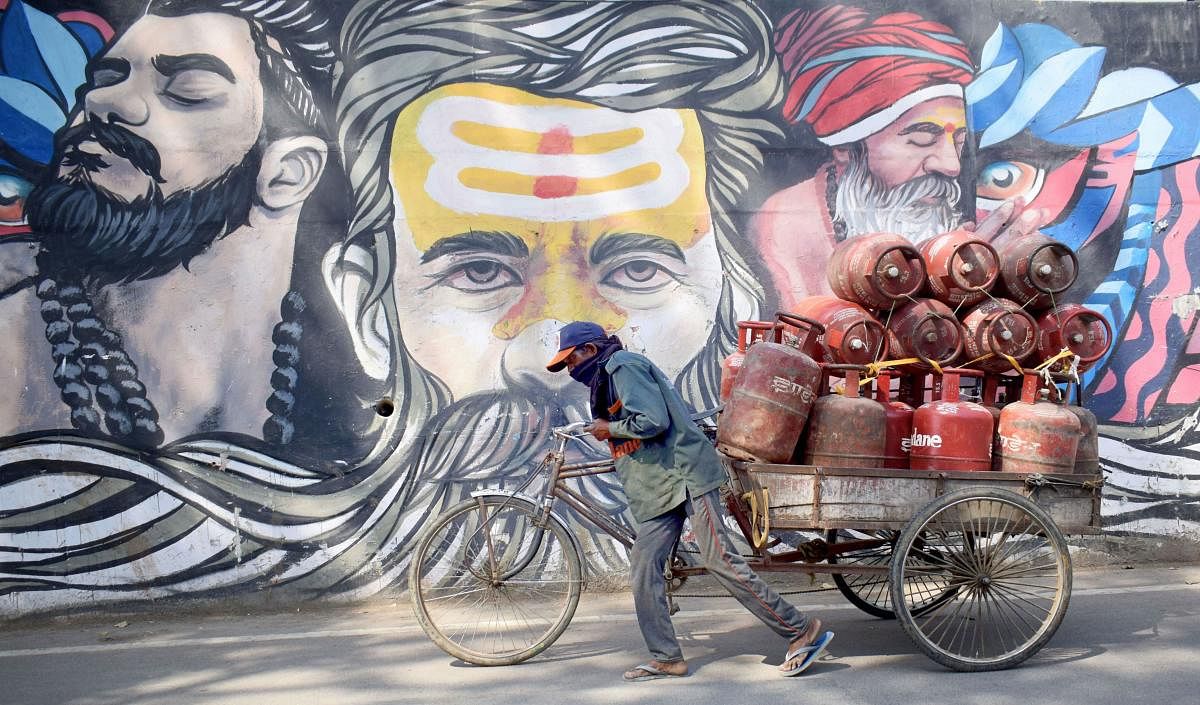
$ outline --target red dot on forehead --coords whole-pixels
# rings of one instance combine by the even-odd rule
[[[541,135],[538,147],[538,152],[542,154],[570,154],[573,150],[573,138],[567,127],[559,125]]]
[[[946,134],[951,134],[955,132],[959,128],[955,124],[951,123],[946,123],[943,125],[943,129]]]
[[[533,195],[545,199],[560,198],[575,195],[578,189],[578,179],[574,177],[558,175],[547,175],[536,177],[533,184]]]

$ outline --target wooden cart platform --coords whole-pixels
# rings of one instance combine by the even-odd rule
[[[769,507],[770,527],[782,530],[876,529],[902,530],[918,511],[940,496],[963,489],[986,487],[1007,490],[1028,499],[1046,511],[1064,534],[1094,534],[1100,531],[1101,476],[998,472],[959,472],[882,469],[829,468],[806,465],[768,464],[732,460],[731,481],[736,494],[766,492],[762,504]]]

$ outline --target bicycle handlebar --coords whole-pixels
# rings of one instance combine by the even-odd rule
[[[556,435],[570,437],[581,435],[576,433],[589,425],[587,421],[579,421],[564,426],[552,428],[552,433]],[[724,409],[724,405],[721,404],[713,408],[700,411],[691,415],[691,420],[697,424],[704,420],[715,416]]]
[[[556,427],[552,429],[552,434],[565,437],[572,437],[578,435],[576,432],[581,430],[587,426],[589,422],[579,421],[560,427]]]

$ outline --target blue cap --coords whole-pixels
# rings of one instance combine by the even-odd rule
[[[566,324],[559,330],[559,352],[547,363],[547,371],[558,372],[565,367],[567,358],[577,346],[598,340],[606,339],[608,337],[603,328],[596,323],[584,321],[577,321]]]

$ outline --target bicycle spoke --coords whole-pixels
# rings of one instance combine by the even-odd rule
[[[1024,613],[1006,600],[998,596],[995,598],[998,614],[1002,615],[1006,622],[1012,625],[1012,631],[1021,639],[1027,640],[1029,636],[1023,636],[1037,631],[1037,624],[1031,624],[1027,619],[1028,615]]]
[[[1048,548],[1044,540],[1036,540],[1031,538],[1024,541],[1009,541],[1013,548],[1002,557],[992,563],[993,570],[998,570],[1000,566],[1006,566],[1017,565],[1028,562]]]
[[[1045,602],[1049,603],[1053,602],[1052,597],[1043,593],[1034,592],[998,583],[993,583],[993,588],[1000,592],[1010,595],[1012,599],[1020,602],[1038,610],[1049,613],[1049,609],[1040,603]]]

